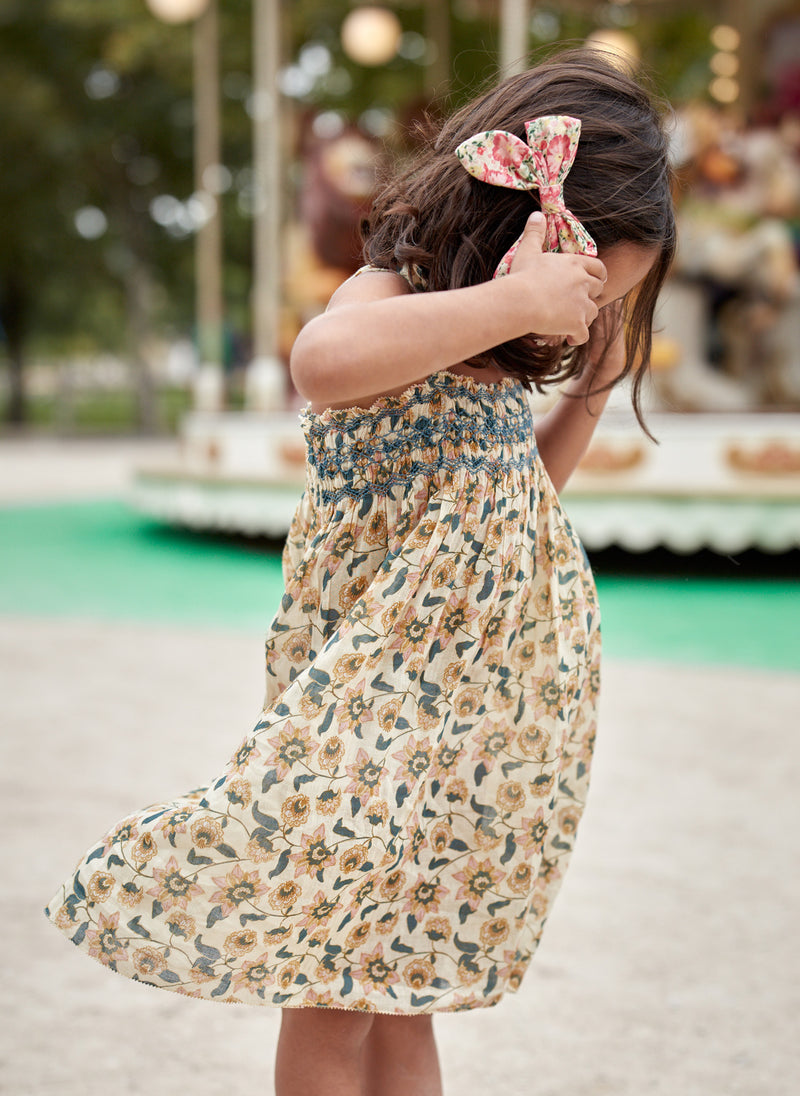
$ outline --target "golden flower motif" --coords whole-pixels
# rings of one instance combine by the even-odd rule
[[[445,668],[442,675],[442,686],[445,691],[449,693],[459,685],[463,676],[466,664],[464,659],[449,663]]]
[[[342,795],[341,791],[334,791],[328,788],[318,796],[316,802],[316,809],[318,813],[327,814],[334,814],[339,810]]]
[[[405,882],[406,876],[405,872],[399,869],[394,869],[384,880],[381,885],[380,892],[383,898],[393,901],[397,898],[401,891]]]
[[[381,614],[381,621],[384,631],[389,634],[393,632],[398,617],[401,611],[401,607],[399,603],[395,602],[387,607]]]
[[[166,960],[163,953],[152,947],[142,947],[133,951],[131,959],[136,970],[140,975],[147,977],[147,976],[158,975],[166,969]]]
[[[359,869],[367,860],[369,847],[368,842],[360,843],[343,851],[339,859],[339,868],[343,873],[348,874]]]
[[[345,943],[345,949],[350,950],[354,949],[362,945],[364,941],[368,939],[371,933],[371,925],[367,922],[361,922],[348,933]]]
[[[457,716],[462,719],[473,714],[483,705],[483,692],[477,688],[470,687],[461,690],[456,696],[453,702],[453,707]]]
[[[158,853],[158,846],[154,839],[150,831],[145,831],[136,842],[131,853],[133,861],[139,865],[149,861]]]
[[[269,898],[269,903],[271,907],[285,914],[289,911],[300,894],[300,887],[292,881],[288,880],[281,884],[270,893]]]
[[[478,821],[473,832],[474,841],[477,846],[484,850],[490,850],[497,847],[503,839],[502,835],[498,834],[487,821],[482,819]]]
[[[482,926],[480,932],[480,940],[484,947],[488,949],[493,947],[505,941],[508,937],[510,931],[508,921],[504,918],[493,918]]]
[[[225,938],[224,945],[224,950],[227,955],[241,956],[246,954],[251,951],[258,941],[257,933],[252,930],[246,930],[242,929],[231,933]]]
[[[192,824],[190,832],[193,844],[199,848],[214,847],[224,842],[224,832],[220,823],[215,819],[209,817],[199,819]]]
[[[316,978],[324,983],[330,982],[338,976],[338,970],[330,957],[326,956],[317,966],[315,972]]]
[[[539,761],[544,760],[551,738],[549,732],[537,727],[530,727],[520,731],[518,738],[519,747],[522,752],[526,756]]]
[[[424,930],[426,935],[433,941],[446,941],[450,938],[452,931],[449,920],[445,917],[433,917],[426,920]]]
[[[311,645],[311,638],[307,631],[303,631],[292,635],[284,641],[282,648],[283,652],[290,661],[298,664],[307,661],[310,653]]]
[[[358,673],[366,658],[365,654],[351,653],[337,659],[334,665],[333,674],[338,681],[345,683],[353,679]]]
[[[321,696],[315,692],[303,696],[300,701],[300,710],[302,715],[309,719],[315,718],[319,713],[324,705]]]
[[[345,748],[342,739],[336,735],[331,735],[325,739],[319,752],[317,760],[320,767],[329,772],[333,772],[336,768],[344,755]]]
[[[558,815],[558,822],[561,829],[564,833],[572,835],[576,833],[580,819],[580,811],[574,806],[567,806],[560,811]]]
[[[216,975],[205,967],[193,966],[189,971],[189,976],[192,981],[198,984],[204,984],[214,980]]]
[[[376,932],[380,934],[387,935],[391,934],[394,930],[397,924],[399,917],[399,910],[391,914],[385,914],[379,919],[375,925]]]
[[[87,885],[87,891],[89,898],[92,902],[103,902],[111,893],[113,889],[115,880],[113,876],[107,872],[97,871],[92,874]]]
[[[69,928],[77,922],[72,909],[69,905],[65,904],[60,907],[55,918],[55,923],[60,929],[64,930]]]
[[[175,936],[179,936],[188,939],[193,938],[197,932],[196,922],[193,917],[181,910],[173,908],[169,913],[166,919],[168,928],[171,934]]]
[[[533,876],[531,866],[525,862],[516,866],[514,870],[509,874],[507,885],[512,892],[516,894],[527,894],[533,885]]]
[[[469,795],[468,789],[465,781],[460,778],[455,778],[448,781],[445,790],[445,797],[450,802],[466,803]]]
[[[288,989],[294,982],[300,968],[300,961],[296,959],[287,963],[279,970],[277,978],[278,984],[283,990]]]
[[[143,897],[143,890],[131,882],[121,885],[117,893],[117,902],[121,905],[127,908],[133,909],[140,903]]]
[[[432,569],[431,578],[433,588],[450,587],[455,583],[457,577],[457,573],[454,561],[448,558],[440,562]]]
[[[459,980],[462,985],[472,985],[481,979],[483,972],[477,964],[474,959],[467,955],[463,955],[459,958],[457,971]]]
[[[423,730],[428,731],[435,730],[442,721],[442,715],[440,710],[435,707],[429,700],[424,699],[417,705],[416,714],[416,721]]]
[[[388,805],[384,799],[374,797],[368,800],[364,813],[367,820],[373,827],[385,824],[388,820],[390,814]]]
[[[289,827],[300,825],[307,820],[310,810],[310,805],[309,796],[302,794],[289,797],[282,806],[281,811],[281,816],[285,825]]]
[[[407,985],[416,990],[423,988],[431,983],[435,976],[435,969],[433,965],[428,959],[418,958],[413,960],[404,967],[403,972],[403,979]]]
[[[555,778],[554,773],[542,774],[529,783],[529,789],[532,794],[539,798],[545,798],[551,794]]]
[[[340,590],[339,599],[339,606],[343,614],[347,615],[356,603],[363,595],[368,588],[369,584],[367,578],[363,575],[359,575],[345,583]]]
[[[453,837],[453,831],[451,825],[445,821],[439,821],[433,828],[430,833],[430,840],[431,846],[435,853],[440,854],[447,849]]]
[[[547,912],[549,903],[546,895],[539,890],[535,890],[531,898],[530,907],[531,912],[539,919],[544,918]]]
[[[245,808],[249,806],[252,800],[252,790],[249,782],[244,777],[236,777],[227,780],[225,787],[225,795],[231,804]]]
[[[387,536],[387,522],[385,514],[379,510],[372,514],[367,523],[365,528],[364,537],[366,543],[372,546],[385,543]]]
[[[272,837],[264,829],[259,829],[253,835],[245,847],[245,854],[248,859],[257,863],[266,863],[273,859],[277,854]]]
[[[382,731],[387,732],[394,728],[395,723],[400,713],[402,705],[402,699],[399,697],[395,697],[379,708],[377,712],[377,718]]]
[[[502,811],[512,811],[521,808],[525,803],[526,799],[524,789],[521,783],[517,781],[507,781],[500,785],[497,791],[496,802]]]

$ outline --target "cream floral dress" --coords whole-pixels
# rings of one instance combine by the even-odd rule
[[[210,1000],[288,1007],[312,1006],[406,1014],[487,1007],[520,985],[564,874],[584,804],[594,737],[599,663],[598,612],[591,572],[536,451],[526,392],[513,378],[487,385],[445,371],[369,408],[304,413],[309,477],[284,550],[286,593],[266,639],[266,702],[257,723],[210,786],[128,816],[92,847],[51,902],[47,915],[73,942],[109,968],[151,985]]]

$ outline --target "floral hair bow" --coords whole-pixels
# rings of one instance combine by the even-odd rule
[[[566,208],[563,192],[564,181],[574,161],[581,129],[581,120],[565,115],[549,115],[526,122],[527,144],[508,131],[492,130],[474,135],[459,145],[455,153],[467,171],[476,178],[492,185],[523,190],[538,189],[541,207],[546,217],[547,229],[545,246],[548,251],[576,252],[596,256],[598,251],[595,242],[577,218]],[[507,274],[522,237],[520,237],[503,257],[493,277]]]

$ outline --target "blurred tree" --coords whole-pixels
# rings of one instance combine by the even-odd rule
[[[153,430],[157,425],[147,345],[156,320],[185,326],[192,313],[192,120],[190,27],[164,27],[136,0],[6,0],[0,12],[0,101],[3,105],[0,194],[0,316],[7,343],[11,381],[6,416],[15,423],[24,420],[23,362],[33,334],[40,344],[48,335],[123,352],[135,375],[140,429]],[[225,118],[226,147],[240,163],[248,156],[249,124],[241,103],[228,98],[230,118]],[[230,261],[248,264],[249,231],[237,216],[227,232]],[[249,2],[233,0],[226,6],[240,33],[229,36],[242,44],[246,66]]]

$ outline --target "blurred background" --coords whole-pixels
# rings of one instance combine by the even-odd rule
[[[591,43],[640,66],[668,111],[680,236],[677,264],[660,303],[646,415],[656,446],[636,426],[625,389],[617,391],[564,501],[592,559],[603,606],[607,706],[588,828],[539,967],[504,1020],[469,1017],[445,1028],[444,1059],[463,1096],[486,1091],[480,1068],[495,1054],[499,1091],[530,1092],[530,1031],[546,1033],[537,1052],[545,1093],[579,1086],[599,1093],[794,1094],[796,986],[784,957],[799,885],[785,873],[798,848],[796,719],[800,688],[800,7],[789,0],[387,0],[379,5],[331,0],[0,0],[0,661],[6,815],[16,821],[4,904],[15,933],[5,1000],[9,1092],[143,1091],[198,1080],[201,1092],[229,1092],[229,1049],[236,1046],[238,1075],[263,1085],[264,1065],[250,1056],[265,1018],[234,1019],[212,1008],[204,1073],[197,1070],[195,1012],[173,1016],[174,1001],[140,1003],[136,986],[113,988],[53,939],[38,911],[79,850],[126,810],[201,782],[244,733],[261,697],[260,641],[281,596],[280,548],[303,483],[304,445],[286,362],[294,336],[359,264],[358,227],[383,173],[413,155],[429,122],[559,46]]]

